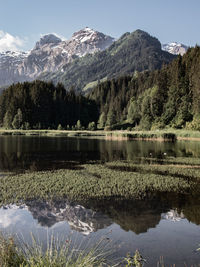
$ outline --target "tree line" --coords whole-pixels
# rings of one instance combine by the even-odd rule
[[[61,129],[65,128],[69,129],[82,128],[87,128],[89,126],[94,128],[94,122],[96,122],[98,117],[98,110],[95,102],[79,94],[76,94],[72,88],[67,92],[61,83],[56,86],[52,82],[35,81],[33,82],[17,83],[4,90],[0,97],[0,126],[5,128],[22,129]]]

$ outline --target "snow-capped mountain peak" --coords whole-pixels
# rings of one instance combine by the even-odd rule
[[[23,63],[20,67],[20,72],[22,72],[31,79],[35,78],[44,72],[54,72],[60,70],[67,64],[73,61],[75,57],[82,57],[88,54],[92,54],[96,52],[101,51],[105,49],[113,43],[114,38],[103,34],[87,27],[74,33],[69,40],[63,40],[55,34],[49,34],[42,36]]]
[[[86,28],[80,30],[80,31],[75,32],[72,36],[71,40],[73,40],[79,43],[89,43],[93,42],[94,43],[105,42],[105,44],[108,40],[110,45],[114,40],[115,39],[111,37],[103,34],[88,27],[84,27]],[[104,49],[106,48],[101,48]]]
[[[45,36],[44,34],[36,44],[35,48],[38,49],[40,49],[42,46],[51,44],[56,45],[61,42],[62,42],[61,38],[60,38],[54,34],[45,34]]]
[[[164,44],[163,43],[162,48],[163,50],[175,55],[179,55],[178,54],[182,55],[186,53],[188,48],[189,47],[185,45],[180,43],[174,42],[170,42],[172,43]]]

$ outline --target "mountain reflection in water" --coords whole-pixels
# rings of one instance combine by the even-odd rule
[[[154,199],[144,200],[114,200],[110,199],[99,202],[93,200],[89,203],[77,203],[66,201],[30,201],[20,206],[10,205],[5,206],[0,209],[0,215],[11,209],[18,210],[19,215],[21,210],[25,210],[30,213],[40,226],[49,228],[58,223],[64,221],[68,223],[71,229],[82,233],[86,235],[108,227],[114,223],[120,226],[125,231],[131,231],[136,234],[145,233],[151,228],[155,228],[163,218],[174,221],[178,221],[185,218],[196,224],[200,224],[200,203],[196,200],[194,205],[192,199],[180,196],[169,194],[165,194],[165,196],[155,196]],[[1,216],[0,224],[5,225]]]
[[[176,266],[183,267],[183,261],[189,266],[199,262],[199,256],[195,251],[199,243],[199,226],[196,225],[200,222],[200,201],[193,202],[193,200],[182,196],[172,195],[167,194],[164,196],[156,196],[152,199],[147,201],[136,201],[114,200],[110,199],[97,202],[93,200],[89,203],[75,203],[67,201],[51,201],[47,202],[33,201],[27,202],[20,206],[10,205],[0,208],[0,230],[7,233],[23,237],[26,242],[32,244],[30,233],[34,235],[39,242],[45,245],[47,241],[47,236],[55,235],[61,242],[70,239],[75,244],[82,244],[89,243],[91,246],[103,238],[111,243],[108,248],[112,250],[112,259],[118,259],[126,256],[127,252],[134,254],[135,250],[139,249],[142,254],[148,261],[149,266],[155,266],[160,256],[164,256],[165,264],[176,263]]]

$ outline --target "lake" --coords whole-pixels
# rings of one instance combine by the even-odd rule
[[[166,264],[174,263],[178,266],[196,264],[200,263],[200,252],[196,251],[200,243],[200,202],[197,198],[190,195],[183,196],[179,194],[165,193],[167,194],[158,194],[151,200],[131,200],[127,201],[114,198],[100,202],[78,203],[66,200],[60,201],[29,201],[20,206],[12,205],[7,205],[0,208],[0,229],[4,232],[15,235],[31,243],[31,232],[43,245],[47,244],[48,236],[54,235],[64,241],[71,239],[75,246],[82,247],[86,244],[90,246],[102,238],[105,238],[106,248],[112,251],[111,261],[117,261],[126,256],[127,252],[133,254],[137,248],[147,261],[147,266],[155,266],[162,255]],[[63,168],[70,169],[79,169],[80,164],[98,162],[102,163],[117,160],[127,160],[142,163],[151,164],[151,158],[164,159],[168,157],[195,157],[197,160],[200,156],[200,143],[181,141],[174,143],[167,142],[135,141],[114,141],[94,138],[39,137],[9,136],[0,136],[0,172],[3,176],[10,172],[38,171]]]

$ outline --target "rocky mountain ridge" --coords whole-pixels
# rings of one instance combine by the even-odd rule
[[[64,40],[55,34],[51,34],[43,35],[32,50],[28,52],[11,52],[11,51],[0,53],[0,87],[9,85],[13,83],[25,81],[30,81],[38,78],[46,80],[52,80],[55,82],[64,82],[64,86],[71,86],[76,78],[81,81],[76,85],[79,87],[84,87],[87,83],[107,77],[114,76],[123,73],[127,73],[136,70],[142,71],[140,70],[159,68],[160,64],[158,61],[168,63],[170,57],[163,54],[162,56],[160,43],[147,35],[143,39],[144,35],[144,31],[134,44],[132,39],[133,33],[127,33],[117,40],[109,36],[89,28],[87,27],[79,31],[75,32],[69,40]],[[91,64],[93,64],[95,69],[97,65],[108,65],[113,61],[112,65],[118,64],[114,58],[118,57],[120,64],[125,66],[119,66],[114,69],[112,68],[111,73],[99,74],[95,73],[94,77],[90,70]],[[187,47],[176,43],[162,45],[162,49],[173,54],[183,54]],[[91,77],[86,79],[74,77],[69,83],[65,82],[69,75],[76,76],[75,73],[79,76],[79,72],[82,67],[86,68],[85,72],[89,72]],[[141,55],[139,51],[145,46],[147,47],[144,57],[149,58],[148,63],[141,62],[140,57]],[[132,57],[132,54],[137,54],[132,63],[128,58]],[[91,59],[83,59],[86,55],[94,55]],[[121,51],[120,53],[127,54],[127,59],[124,55],[122,59],[118,52]],[[94,54],[99,53],[96,59]],[[144,39],[148,39],[149,45]],[[150,55],[150,50],[152,50],[152,55]],[[70,72],[73,68],[73,73]],[[88,60],[89,60],[89,68],[88,65]],[[108,51],[105,53],[102,51]],[[112,57],[106,55],[112,55]]]
[[[111,45],[114,41],[114,38],[111,37],[87,27],[74,33],[69,40],[63,40],[54,34],[49,34],[42,36],[40,40],[36,44],[34,48],[28,53],[22,52],[7,52],[0,54],[0,86],[4,85],[8,85],[20,81],[29,81],[34,79],[38,77],[41,73],[46,72],[54,72],[60,70],[62,71],[62,67],[67,64],[71,62],[76,58],[85,56],[87,54],[93,54],[97,52],[105,49]]]
[[[0,86],[2,85],[6,85],[14,83],[19,81],[23,81],[26,77],[24,77],[20,70],[19,66],[21,66],[26,58],[28,57],[29,53],[29,52],[9,51],[5,51],[7,52],[0,52]]]
[[[45,72],[38,78],[47,81],[51,80],[56,84],[60,82],[67,88],[73,87],[78,90],[86,92],[95,86],[100,82],[109,79],[131,74],[137,71],[141,72],[146,70],[150,70],[160,69],[163,64],[167,64],[173,60],[175,56],[161,49],[161,44],[158,39],[141,30],[137,30],[131,33],[129,32],[123,35],[116,41],[111,44],[106,50],[98,52],[93,55],[87,55],[84,57],[78,58],[67,65],[63,66],[62,70],[53,73],[51,72]]]

